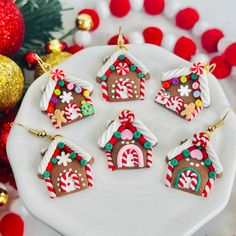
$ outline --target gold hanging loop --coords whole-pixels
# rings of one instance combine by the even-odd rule
[[[216,64],[214,63],[212,64],[204,63],[204,68],[207,73],[211,73],[215,70],[216,66]]]
[[[46,74],[48,71],[51,71],[51,65],[45,62],[40,58],[38,54],[35,53],[35,56],[37,61],[39,65]]]
[[[128,49],[125,45],[124,39],[122,34],[121,31],[121,25],[119,28],[119,32],[118,37],[116,50],[119,50],[123,48],[126,50],[128,50]]]

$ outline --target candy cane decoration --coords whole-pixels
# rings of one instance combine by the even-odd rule
[[[171,110],[177,113],[179,113],[183,105],[183,101],[182,98],[178,97],[179,96],[175,96],[170,98],[169,99],[167,102],[166,107]]]
[[[131,160],[132,162],[134,167],[138,167],[139,166],[138,155],[136,151],[132,149],[127,149],[122,155],[122,165],[125,167],[131,167],[128,164],[127,160],[130,155],[132,155],[132,159]]]
[[[76,119],[78,118],[82,118],[82,116],[83,116],[79,107],[75,104],[71,103],[72,104],[68,104],[65,108],[65,116],[68,122],[72,122],[71,121]]]
[[[168,166],[166,177],[166,185],[167,187],[171,187],[171,181],[173,173],[174,168],[170,163],[169,161]]]
[[[180,179],[179,177],[178,187],[184,188],[184,187],[187,182],[187,177],[191,177],[191,182],[189,188],[190,190],[194,191],[196,188],[198,182],[198,178],[196,173],[191,170],[187,170],[182,173],[181,174]]]
[[[44,180],[47,186],[48,192],[49,190],[50,198],[55,198],[56,196],[56,194],[52,184],[50,178],[44,178]]]
[[[201,75],[204,73],[205,68],[204,65],[200,62],[196,62],[198,63],[193,63],[191,69],[191,70],[194,74]]]
[[[133,88],[130,82],[128,81],[119,81],[116,86],[116,97],[117,99],[121,99],[122,97],[122,89],[125,85],[127,87],[128,93],[127,91],[128,98],[133,98]]]
[[[183,188],[186,182],[187,182],[187,178],[185,174],[185,172],[183,172],[180,177],[179,180],[178,187],[179,187]]]
[[[129,71],[129,65],[128,67],[127,63],[123,62],[119,62],[117,66],[116,65],[116,70],[119,75],[126,75]]]
[[[76,189],[80,189],[80,184],[78,176],[73,172],[71,171],[64,173],[61,178],[60,183],[61,191],[63,192],[67,192],[74,191]],[[72,179],[74,183],[74,189],[72,189],[72,185],[71,187],[70,182],[67,182],[71,179]]]
[[[144,77],[140,80],[140,100],[144,100],[145,96],[145,83],[146,81]]]
[[[108,93],[107,83],[104,81],[101,82],[102,92],[102,96],[105,101],[108,101],[109,100]]]
[[[207,183],[202,194],[203,197],[208,197],[209,194],[214,184],[215,180],[215,179],[210,178]]]
[[[170,97],[171,96],[169,92],[167,91],[162,87],[158,92],[157,95],[154,100],[156,102],[164,105],[167,104],[168,101]]]
[[[203,108],[204,107],[196,107],[194,111],[191,115],[191,116],[188,120],[188,121],[192,121],[196,116]]]
[[[152,165],[152,148],[148,148],[150,149],[147,149],[147,163],[146,165],[149,169]]]
[[[58,129],[62,127],[59,125],[57,125],[57,121],[58,120],[54,119],[54,114],[52,113],[48,113],[48,116],[52,123],[55,128]]]
[[[111,152],[107,150],[105,150],[106,155],[108,164],[108,168],[112,170],[115,170],[115,167],[112,159]]]
[[[201,133],[195,134],[193,136],[192,143],[197,146],[203,146],[205,149],[207,145],[208,145],[209,141],[209,136],[204,132],[199,132]]]
[[[90,164],[87,163],[85,166],[85,169],[87,177],[88,182],[88,186],[91,187],[94,185],[92,174]]]

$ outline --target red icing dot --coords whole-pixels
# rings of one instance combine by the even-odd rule
[[[145,12],[151,15],[155,15],[159,14],[163,11],[165,3],[165,1],[163,0],[144,0],[144,8]]]
[[[210,53],[212,52],[216,52],[217,50],[217,45],[219,41],[224,35],[222,31],[214,28],[215,29],[210,29],[204,32],[201,37],[201,42],[202,46],[206,51]]]
[[[83,49],[84,47],[81,45],[73,45],[69,47],[68,47],[66,51],[72,54],[74,54],[79,51]]]
[[[94,10],[92,9],[85,9],[81,10],[78,14],[86,14],[90,15],[91,19],[92,17],[93,22],[93,26],[90,31],[92,31],[96,30],[99,25],[100,20],[99,17],[98,13]]]
[[[210,64],[216,63],[216,67],[212,73],[217,79],[223,79],[229,76],[231,72],[231,65],[225,60],[223,56],[217,56],[213,58],[212,58],[210,62]]]
[[[232,66],[236,66],[236,43],[232,43],[231,45],[227,47],[224,53],[224,56],[228,63],[232,65]]]
[[[109,45],[117,45],[118,35],[118,34],[113,36],[109,39],[108,44]],[[126,39],[124,35],[123,34],[124,43],[127,44],[129,43],[127,37]]]
[[[162,40],[163,36],[163,34],[161,30],[159,28],[155,27],[149,27],[145,29],[144,29],[143,33],[144,39],[146,43],[149,43],[157,45],[161,45]]]
[[[110,10],[113,15],[117,17],[123,17],[129,13],[130,9],[130,4],[129,0],[111,0],[110,3]]]
[[[170,82],[169,81],[165,81],[165,83],[164,81],[162,85],[164,89],[168,89],[170,86]]]
[[[179,28],[188,30],[192,29],[192,28],[199,19],[199,15],[197,11],[195,9],[191,8],[186,8],[184,9],[179,11],[176,16],[176,24]]]
[[[189,60],[190,60],[192,56],[196,53],[196,43],[192,40],[191,39],[184,36],[182,37],[180,37],[177,41],[174,48],[174,53],[184,59]]]
[[[47,110],[48,113],[53,113],[54,111],[54,107],[53,106],[49,106]]]

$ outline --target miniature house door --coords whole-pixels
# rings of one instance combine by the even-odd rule
[[[65,173],[61,176],[60,186],[61,184],[61,191],[64,192],[69,192],[73,191],[77,189],[80,189],[80,184],[79,177],[74,172],[70,171]]]
[[[139,146],[133,144],[129,144],[122,147],[119,151],[117,155],[117,166],[118,168],[125,167],[144,167],[144,162],[143,153]]]

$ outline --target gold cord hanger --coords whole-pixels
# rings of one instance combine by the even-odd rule
[[[42,70],[46,73],[49,71],[50,72],[52,68],[51,69],[51,65],[43,61],[38,54],[35,53],[35,56],[38,63]]]
[[[121,31],[121,25],[119,28],[119,32],[118,37],[116,50],[119,50],[123,48],[126,50],[128,50],[128,49],[125,45],[124,39],[122,34]]]
[[[204,65],[204,68],[207,73],[211,73],[215,70],[216,66],[216,64],[215,63],[211,64],[206,63],[202,64]]]

